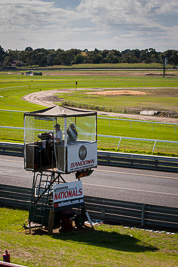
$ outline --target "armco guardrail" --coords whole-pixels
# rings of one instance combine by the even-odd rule
[[[4,185],[0,184],[0,205],[3,206],[14,208],[17,208],[25,210],[29,210],[32,191],[32,189],[31,188],[17,187],[16,186]]]
[[[18,156],[23,157],[24,155],[24,145],[22,144],[16,143],[0,142],[0,154],[7,155]]]
[[[102,220],[107,223],[108,222],[114,222],[118,224],[125,224],[138,225],[142,227],[151,226],[155,226],[176,229],[178,229],[178,209],[174,208],[143,204],[131,202],[121,201],[109,199],[99,198],[89,196],[85,196],[85,205],[86,209],[89,213],[91,218],[96,219]],[[30,206],[30,201],[32,190],[28,188],[20,187],[5,185],[0,184],[0,206],[23,209],[28,210]]]
[[[126,153],[111,152],[103,151],[98,151],[98,164],[102,165],[120,167],[129,167],[134,168],[149,169],[161,171],[165,171],[178,172],[178,158],[170,157],[166,157],[147,155],[134,154]]]
[[[149,155],[132,154],[128,153],[111,152],[103,151],[98,151],[98,164],[101,165],[120,167],[129,167],[133,168],[150,169],[154,170],[163,171],[178,172],[178,158],[170,157],[153,156]],[[0,142],[0,154],[6,155],[19,156],[23,157],[23,144],[14,143],[10,143]]]

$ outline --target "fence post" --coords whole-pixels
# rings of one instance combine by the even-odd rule
[[[152,153],[154,153],[154,151],[156,144],[158,140],[155,140],[155,142],[153,148]]]
[[[141,227],[144,227],[145,213],[145,204],[143,204],[142,207],[141,220]]]
[[[101,209],[101,218],[104,219],[105,219],[105,210],[103,209]]]
[[[118,144],[118,150],[122,139],[122,137],[121,137]]]

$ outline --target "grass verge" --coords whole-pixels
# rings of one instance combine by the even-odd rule
[[[106,69],[120,68],[135,69],[139,68],[142,69],[148,69],[153,68],[158,69],[158,68],[162,69],[163,68],[163,64],[159,63],[107,63],[95,64],[91,64],[87,63],[89,64],[73,64],[72,66],[60,65],[45,67],[43,69],[52,69],[59,68],[66,69],[64,68],[70,69],[74,68],[83,69],[81,68],[88,69],[103,69],[101,68]],[[30,66],[27,68],[32,69],[41,69],[39,66]],[[172,65],[167,65],[167,68],[171,68],[175,66]]]
[[[165,232],[154,232],[133,228],[129,228],[121,226],[101,225],[97,226],[93,229],[89,228],[84,228],[80,230],[74,230],[69,233],[57,233],[49,236],[41,232],[36,232],[32,235],[26,233],[22,226],[26,221],[28,217],[28,212],[19,210],[0,208],[0,234],[1,254],[3,254],[4,250],[8,249],[11,255],[11,262],[31,267],[40,266],[38,267],[53,266],[108,266],[137,267],[141,266],[168,267],[178,266],[178,234],[168,234]]]

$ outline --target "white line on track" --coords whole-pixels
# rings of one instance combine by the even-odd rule
[[[125,188],[121,187],[109,186],[100,185],[92,184],[82,183],[83,185],[90,186],[107,188],[121,190],[133,191],[138,192],[152,193],[157,194],[169,195],[174,196],[178,196],[178,194],[168,193],[153,191],[142,190],[136,189]]]
[[[150,177],[164,179],[169,179],[178,180],[178,176],[176,179],[176,177],[168,176],[161,176],[157,175],[145,174],[140,173],[124,172],[115,171],[107,170],[102,170],[96,169],[95,172],[99,172],[112,173],[123,174],[128,175],[141,176],[146,177]],[[24,160],[14,161],[16,160],[9,160],[3,159],[2,162],[4,161],[7,162],[13,162],[15,163],[24,162]]]
[[[137,176],[142,176],[151,177],[160,178],[169,179],[173,179],[178,180],[178,176],[176,179],[176,177],[166,176],[153,175],[147,174],[134,173],[130,172],[122,172],[114,171],[102,170],[98,170],[97,168],[96,173],[97,171],[100,172],[105,172],[112,173],[125,174]]]

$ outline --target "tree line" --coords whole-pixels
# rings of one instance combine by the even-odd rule
[[[9,50],[5,51],[0,45],[0,67],[11,66],[21,67],[26,66],[38,66],[43,67],[47,66],[62,65],[70,66],[74,64],[88,64],[111,63],[163,63],[166,58],[168,64],[170,64],[174,66],[178,65],[178,50],[169,50],[162,52],[158,52],[152,48],[142,50],[136,49],[133,50],[127,49],[123,51],[115,50],[116,49],[108,50],[107,49],[101,50],[95,49],[92,51],[76,49],[65,50],[59,49],[45,49],[43,48],[33,49],[30,47],[26,47],[25,50]]]

